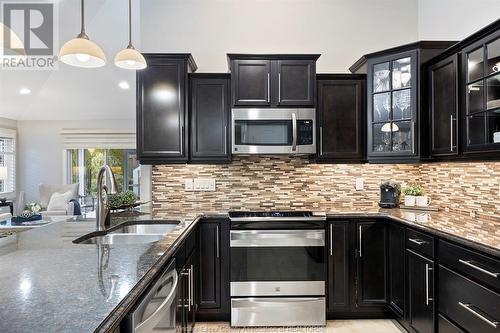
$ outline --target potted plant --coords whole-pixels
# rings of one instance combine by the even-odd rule
[[[405,206],[415,206],[416,198],[416,197],[421,196],[424,194],[423,188],[420,185],[416,184],[410,184],[410,185],[406,187],[403,189],[404,197],[404,202]]]

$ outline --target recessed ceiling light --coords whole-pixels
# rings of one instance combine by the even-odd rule
[[[25,95],[32,93],[30,92],[32,91],[28,88],[21,88],[19,91],[20,94]]]
[[[124,81],[120,81],[118,85],[121,89],[126,90],[130,88],[130,86],[128,82]]]

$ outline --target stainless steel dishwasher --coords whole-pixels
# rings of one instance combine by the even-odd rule
[[[178,280],[178,275],[175,266],[175,260],[171,260],[164,272],[161,276],[146,293],[141,300],[125,318],[121,328],[121,332],[141,333],[160,332],[158,333],[176,332],[176,315]]]

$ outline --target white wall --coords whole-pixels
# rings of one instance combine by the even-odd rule
[[[86,121],[18,121],[18,182],[17,191],[25,191],[27,202],[38,201],[39,197],[38,187],[40,183],[59,184],[63,184],[63,154],[61,130],[70,128],[83,129],[129,129],[135,132],[135,121],[131,120],[121,120],[93,121],[90,120]]]
[[[16,130],[17,128],[17,121],[15,120],[10,119],[6,118],[0,117],[0,127],[3,128],[11,129]]]
[[[348,72],[348,68],[363,54],[417,40],[417,0],[223,0],[141,0],[141,40],[142,50],[146,52],[191,52],[199,67],[198,72],[228,72],[226,53],[321,53],[317,68],[318,72]]]
[[[496,20],[500,18],[500,0],[418,0],[418,38],[422,40],[461,40]]]

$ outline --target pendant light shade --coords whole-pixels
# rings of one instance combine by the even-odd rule
[[[22,61],[26,60],[26,54],[23,43],[17,35],[11,29],[0,22],[0,59],[2,64],[4,63],[4,59],[8,59],[10,61],[14,64],[16,64]],[[6,35],[10,35],[10,41],[7,47],[7,41],[4,40],[4,36],[8,36]]]
[[[73,66],[87,68],[103,67],[106,63],[106,58],[104,53],[100,47],[89,39],[85,32],[84,23],[84,0],[81,0],[81,33],[75,38],[65,43],[60,50],[59,59],[64,63]]]
[[[147,67],[147,63],[144,57],[141,53],[136,50],[132,44],[132,35],[131,30],[132,32],[131,11],[131,0],[129,0],[129,42],[127,47],[118,53],[115,57],[114,62],[116,66],[121,68],[134,70],[138,70],[143,69]]]
[[[138,70],[146,68],[147,64],[145,59],[143,55],[132,47],[127,47],[127,48],[119,52],[116,56],[114,60],[115,65],[121,68],[127,69]]]

